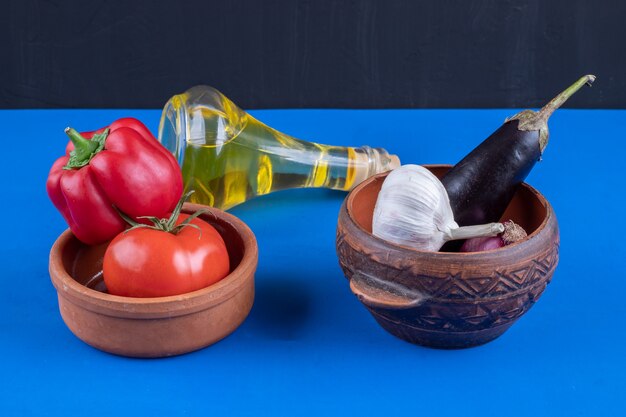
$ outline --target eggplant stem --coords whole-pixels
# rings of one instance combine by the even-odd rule
[[[480,225],[466,226],[450,229],[446,235],[446,240],[460,240],[478,237],[483,237],[496,236],[504,231],[504,225],[501,223],[489,223]]]
[[[556,96],[542,108],[541,108],[537,114],[537,119],[547,121],[553,113],[556,110],[560,107],[574,94],[585,85],[591,85],[595,80],[595,75],[585,75],[577,80],[576,82]]]

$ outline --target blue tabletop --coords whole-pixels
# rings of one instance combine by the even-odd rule
[[[62,130],[69,124],[80,130],[92,130],[123,116],[138,117],[156,133],[160,110],[88,110],[0,111],[4,152],[1,209],[5,233],[1,242],[2,264],[0,300],[0,415],[255,415],[390,415],[402,412],[492,416],[617,415],[624,405],[626,361],[625,357],[626,277],[623,272],[626,251],[621,233],[624,216],[626,174],[624,170],[626,111],[559,110],[550,121],[551,139],[543,158],[527,180],[552,202],[561,227],[561,259],[551,284],[536,305],[499,339],[480,347],[446,352],[412,345],[385,333],[353,295],[339,267],[334,247],[337,215],[345,193],[325,190],[290,190],[259,198],[230,210],[249,225],[258,238],[260,258],[256,278],[256,299],[249,317],[235,333],[209,348],[173,358],[150,360],[131,359],[103,353],[81,342],[66,328],[59,314],[56,293],[47,274],[50,245],[67,226],[45,195],[45,179],[53,160],[62,154],[67,140]],[[514,110],[274,110],[250,112],[256,117],[282,131],[301,138],[329,144],[382,146],[399,155],[404,163],[455,163],[501,124]]]

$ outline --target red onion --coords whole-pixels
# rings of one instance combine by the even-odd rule
[[[477,252],[490,250],[499,248],[505,246],[504,242],[500,236],[496,236],[492,237],[485,237],[473,238],[466,240],[460,248],[460,252]]]
[[[515,223],[511,220],[504,222],[505,231],[500,235],[492,237],[479,237],[466,240],[461,247],[460,252],[477,252],[497,249],[523,239],[527,236],[526,231],[520,226]]]

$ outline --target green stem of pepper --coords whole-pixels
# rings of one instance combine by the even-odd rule
[[[85,138],[73,128],[68,127],[64,130],[74,145],[74,150],[70,152],[70,157],[64,169],[68,170],[80,168],[87,165],[93,156],[104,149],[105,140],[109,132],[109,128],[99,134],[94,134],[91,140]]]

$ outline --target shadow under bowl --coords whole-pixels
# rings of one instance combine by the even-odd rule
[[[187,203],[183,208],[183,212],[192,213],[202,208],[210,211],[199,216],[216,228],[225,241],[230,259],[230,274],[211,286],[192,292],[173,296],[149,298],[124,297],[107,294],[102,275],[102,263],[107,244],[95,246],[84,245],[68,230],[61,234],[51,249],[49,268],[52,282],[57,291],[60,312],[65,323],[77,337],[93,347],[114,354],[133,357],[162,357],[182,354],[206,347],[229,335],[244,321],[252,307],[254,296],[254,278],[258,257],[257,243],[253,233],[242,221],[232,215],[216,209]]]
[[[382,173],[366,180],[349,193],[341,207],[338,222],[336,245],[340,266],[350,282],[350,288],[382,327],[390,333],[411,343],[438,348],[464,348],[483,344],[500,336],[537,301],[551,279],[559,259],[559,233],[557,221],[551,205],[539,192],[525,183],[520,186],[502,218],[511,219],[522,226],[528,233],[528,237],[521,241],[499,249],[481,252],[463,253],[421,251],[393,244],[376,237],[371,233],[373,212],[377,197],[387,173]],[[425,166],[440,178],[451,166],[445,165]]]

